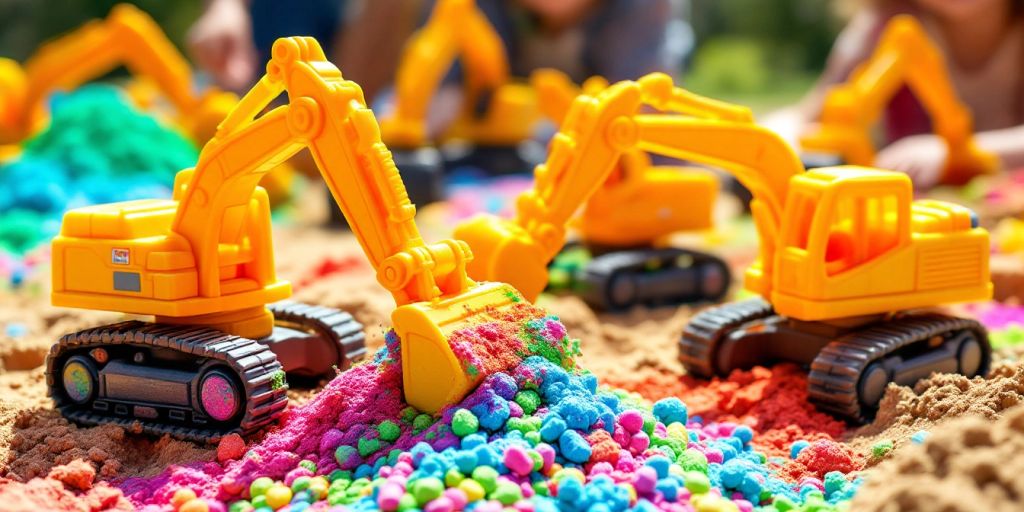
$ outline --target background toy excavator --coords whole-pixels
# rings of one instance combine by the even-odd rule
[[[504,43],[474,0],[437,0],[426,24],[413,35],[405,48],[396,76],[394,110],[380,121],[384,140],[395,152],[398,166],[406,180],[417,180],[410,184],[414,201],[425,202],[440,199],[440,173],[443,167],[441,155],[433,146],[448,140],[466,141],[481,151],[480,160],[485,167],[499,173],[518,171],[531,167],[518,154],[520,144],[530,139],[539,115],[534,94],[528,84],[516,82],[511,77]],[[462,109],[453,125],[437,140],[430,140],[426,129],[428,109],[444,78],[457,59],[461,63],[464,97]]]
[[[970,376],[986,373],[991,356],[985,329],[976,321],[915,311],[944,303],[988,299],[992,292],[988,263],[989,237],[970,210],[954,204],[926,200],[914,202],[911,180],[902,173],[852,166],[821,168],[805,172],[796,154],[778,135],[753,123],[694,117],[638,113],[644,84],[624,81],[589,97],[578,98],[567,118],[591,119],[592,137],[557,137],[551,150],[556,162],[611,161],[634,149],[717,166],[735,175],[753,194],[751,208],[760,239],[759,258],[746,272],[746,287],[764,298],[711,308],[693,317],[681,339],[681,360],[690,372],[701,377],[727,373],[733,369],[786,359],[810,365],[810,394],[815,403],[826,410],[852,418],[869,416],[890,381],[908,385],[934,371],[957,372]],[[508,228],[468,242],[485,262],[506,266],[506,272],[533,271],[535,245]],[[539,243],[560,241],[560,231],[536,222],[532,232]],[[525,197],[521,205],[538,213],[558,211]],[[561,194],[578,194],[578,187],[568,187]]]
[[[173,200],[144,200],[82,208],[66,214],[60,235],[53,242],[53,304],[61,306],[118,311],[155,317],[153,322],[131,321],[65,335],[47,357],[47,381],[58,408],[69,418],[86,424],[140,421],[145,431],[198,439],[213,439],[233,429],[248,433],[272,421],[287,405],[280,370],[318,372],[333,362],[341,369],[364,354],[362,327],[345,312],[294,303],[273,303],[290,295],[290,285],[275,276],[268,201],[257,181],[273,166],[307,147],[378,275],[378,281],[395,296],[394,327],[402,343],[403,371],[407,402],[430,413],[463,396],[483,375],[467,376],[448,344],[446,335],[478,320],[477,314],[517,300],[507,284],[476,284],[465,275],[464,264],[471,256],[465,244],[451,240],[427,246],[413,221],[415,212],[358,86],[343,79],[313,38],[278,39],[265,76],[240,101],[202,151],[196,167],[178,172]],[[291,102],[255,118],[267,105],[285,90]]]
[[[233,93],[210,87],[200,94],[193,93],[194,80],[188,63],[164,34],[157,23],[144,12],[129,4],[119,4],[113,8],[106,19],[89,22],[76,30],[44,45],[22,66],[13,60],[0,58],[0,145],[16,144],[44,128],[48,122],[47,98],[56,89],[71,90],[90,80],[101,76],[123,64],[133,75],[155,84],[177,111],[177,125],[200,146],[212,138],[219,123],[237,103],[238,97]],[[290,167],[284,166],[269,174],[263,183],[275,205],[288,196],[294,176]]]
[[[816,166],[817,161],[872,166],[875,160],[875,146],[872,140],[872,129],[893,96],[906,84],[930,114],[935,133],[944,139],[948,148],[948,158],[942,182],[961,185],[973,176],[995,172],[1000,164],[995,156],[980,149],[974,142],[972,114],[958,98],[943,57],[914,16],[902,15],[893,18],[886,27],[872,56],[853,72],[848,82],[835,86],[827,93],[819,122],[800,139],[808,166]]]
[[[658,243],[672,233],[711,227],[712,208],[717,196],[718,182],[711,172],[685,167],[652,166],[648,153],[634,146],[635,131],[629,119],[645,107],[709,118],[753,122],[750,110],[710,100],[673,87],[671,77],[657,72],[631,83],[611,87],[627,98],[615,104],[598,100],[599,95],[583,94],[566,103],[575,88],[564,75],[548,71],[532,77],[544,110],[562,125],[552,140],[548,160],[535,169],[535,187],[518,197],[515,220],[504,220],[491,216],[478,216],[455,228],[455,237],[468,242],[478,257],[468,266],[472,277],[511,283],[532,301],[548,283],[547,266],[566,243],[566,226],[581,206],[585,206],[577,224],[583,243],[591,246],[596,257],[583,268],[578,286],[587,302],[600,309],[625,309],[637,304],[672,304],[719,299],[728,291],[730,280],[728,265],[712,255]],[[591,79],[583,89],[605,89],[602,81]]]

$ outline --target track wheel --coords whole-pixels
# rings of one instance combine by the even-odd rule
[[[238,417],[245,407],[244,393],[241,387],[231,375],[230,371],[225,368],[214,366],[204,372],[199,381],[198,398],[203,413],[214,421],[220,423],[227,423]]]
[[[69,400],[78,405],[83,405],[89,403],[96,397],[99,387],[98,372],[94,362],[87,357],[81,355],[77,355],[68,359],[62,370],[62,380],[63,390]]]
[[[627,310],[635,304],[637,291],[634,277],[627,271],[623,272],[617,272],[608,282],[605,294],[609,310]]]

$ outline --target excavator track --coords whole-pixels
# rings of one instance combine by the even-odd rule
[[[625,310],[637,305],[654,306],[718,301],[727,293],[731,282],[731,275],[727,264],[719,258],[711,254],[680,248],[620,250],[594,257],[582,271],[582,287],[584,300],[594,308],[602,310]]]
[[[268,305],[268,309],[273,313],[276,327],[286,327],[313,334],[313,336],[296,339],[297,343],[293,344],[295,353],[282,353],[280,340],[267,340],[268,344],[278,357],[289,377],[295,376],[309,378],[331,378],[339,371],[347,370],[352,364],[365,358],[366,352],[364,326],[349,313],[329,307],[312,305],[294,301],[282,301]],[[294,360],[297,367],[290,367]],[[310,346],[311,342],[320,346]]]
[[[726,335],[747,323],[766,318],[774,314],[772,306],[759,297],[705,309],[693,317],[686,326],[679,343],[679,359],[690,374],[696,377],[710,378],[716,375],[715,362],[718,344]]]
[[[83,425],[117,424],[127,429],[157,435],[167,434],[177,438],[202,442],[215,442],[228,433],[250,434],[274,422],[286,409],[287,399],[282,367],[271,350],[259,342],[208,328],[129,321],[66,334],[52,347],[47,357],[46,378],[49,393],[58,409],[68,419]],[[244,396],[240,397],[244,402],[233,417],[222,422],[213,421],[196,409],[199,405],[166,407],[160,403],[126,403],[97,396],[98,391],[85,403],[75,402],[68,394],[62,372],[67,372],[63,365],[76,356],[83,360],[100,348],[107,352],[123,351],[126,347],[164,351],[179,358],[181,366],[191,365],[201,368],[229,369],[233,375],[225,376],[225,381],[232,379]],[[148,367],[138,362],[136,372],[169,373],[174,369]],[[108,377],[96,375],[96,386],[106,388],[112,384]],[[156,381],[145,386],[155,393],[162,384]],[[113,359],[96,363],[105,365],[104,372],[116,363]],[[201,375],[198,371],[192,383],[197,382]],[[198,391],[191,389],[192,401]],[[158,417],[147,419],[139,415]]]
[[[916,314],[896,318],[879,325],[850,333],[826,345],[812,363],[809,375],[809,397],[818,407],[831,413],[860,421],[871,419],[887,383],[895,381],[900,384],[909,385],[935,371],[959,372],[969,377],[987,374],[991,359],[991,350],[985,328],[978,321],[937,314]],[[893,378],[900,364],[916,355],[920,357],[939,354],[944,350],[952,354],[953,360],[936,360],[931,367],[915,371],[903,379]],[[915,349],[918,353],[907,355]]]

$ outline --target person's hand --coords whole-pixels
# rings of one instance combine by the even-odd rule
[[[188,32],[188,43],[191,51],[199,66],[208,72],[223,87],[234,90],[242,90],[250,86],[256,71],[256,51],[252,36],[251,20],[245,0],[211,0],[205,11]]]
[[[937,185],[942,178],[948,159],[948,149],[946,143],[940,138],[934,135],[916,135],[903,138],[887,146],[877,154],[875,163],[876,167],[902,172],[910,176],[916,189],[928,189]]]

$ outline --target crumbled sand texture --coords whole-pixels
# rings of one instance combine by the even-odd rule
[[[961,375],[949,374],[936,374],[917,383],[913,388],[891,385],[882,400],[878,414],[874,422],[855,431],[850,438],[851,447],[867,452],[876,443],[884,440],[893,441],[897,447],[907,443],[913,434],[923,430],[928,431],[937,425],[954,418],[975,417],[990,421],[996,419],[1006,410],[1024,403],[1024,365],[1017,363],[998,363],[986,378],[969,379]]]
[[[74,460],[65,465],[54,467],[45,478],[38,478],[22,485],[11,479],[0,476],[0,508],[10,511],[24,511],[63,510],[77,512],[109,511],[118,510],[133,510],[134,508],[121,492],[105,482],[95,482],[96,474],[94,467],[81,460]]]
[[[828,457],[845,457],[854,466],[887,465],[901,459],[911,435],[920,430],[945,429],[945,423],[959,416],[983,417],[987,422],[1019,402],[1024,392],[1024,370],[1018,363],[998,365],[989,380],[937,375],[913,388],[890,387],[876,422],[856,430],[814,410],[805,400],[806,376],[793,366],[751,370],[709,383],[685,378],[675,356],[678,336],[693,310],[684,307],[631,312],[620,315],[598,315],[574,297],[545,297],[539,304],[561,319],[571,337],[582,340],[580,366],[591,370],[606,383],[637,391],[649,399],[678,395],[690,406],[691,415],[750,424],[758,434],[754,441],[767,454],[788,457],[788,446],[798,438],[820,443],[820,449],[802,454],[806,461],[792,461],[793,475],[813,474],[816,463]],[[0,328],[0,473],[0,494],[6,482],[46,476],[55,466],[67,465],[78,459],[93,468],[99,481],[154,475],[172,464],[203,463],[216,460],[216,447],[173,440],[131,435],[116,427],[79,428],[63,420],[46,397],[41,364],[52,341],[66,332],[117,320],[118,314],[50,308],[45,290],[46,276],[37,276],[22,293],[0,293],[0,325],[18,324],[23,332],[13,335]],[[282,228],[275,233],[279,274],[295,283],[295,299],[350,310],[365,326],[370,353],[383,346],[394,301],[378,284],[353,237],[336,232]],[[882,460],[870,457],[871,447],[881,441],[892,441],[897,448]],[[308,402],[315,392],[294,390],[288,395],[297,404]],[[55,487],[51,480],[38,478],[29,485]],[[1020,359],[1016,348],[1000,355]],[[437,239],[435,233],[425,233],[427,239]]]
[[[908,446],[867,474],[866,481],[852,503],[851,511],[925,511],[970,512],[982,510],[996,512],[1020,511],[1024,492],[1024,456],[1024,407],[1014,407],[993,423],[991,417],[974,416],[957,419],[938,426],[923,444]]]

